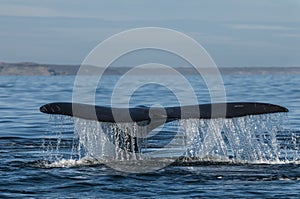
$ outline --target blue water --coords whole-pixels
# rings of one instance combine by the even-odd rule
[[[279,154],[285,157],[291,155],[289,161],[280,160],[263,162],[227,161],[223,162],[216,159],[210,159],[210,161],[195,161],[190,164],[177,163],[158,170],[145,173],[128,173],[115,170],[104,164],[90,159],[73,163],[70,159],[79,160],[82,151],[78,151],[78,143],[74,134],[72,120],[57,118],[52,118],[39,112],[39,107],[46,103],[57,101],[72,101],[72,93],[74,77],[70,76],[53,76],[49,77],[1,76],[0,81],[1,100],[0,139],[0,197],[29,197],[38,198],[67,197],[72,198],[85,197],[89,198],[150,197],[178,198],[185,197],[209,197],[213,198],[236,197],[247,197],[298,198],[300,191],[299,143],[300,117],[300,76],[294,75],[235,75],[226,75],[223,77],[228,101],[252,101],[265,102],[282,105],[290,109],[287,120],[284,115],[276,116],[276,122],[280,123],[276,130],[281,135],[288,137],[286,141],[281,139],[283,147],[281,153],[285,150],[293,155]],[[171,106],[179,104],[175,96],[165,88],[154,85],[149,85],[137,90],[130,102],[131,106],[159,104]],[[113,83],[118,80],[118,76],[107,76],[97,93],[96,100],[97,104],[110,104],[109,97]],[[209,93],[198,78],[190,75],[189,79],[195,87],[202,88],[197,91],[197,98],[201,103],[209,102]],[[123,103],[121,98],[118,103],[121,107]],[[267,123],[271,122],[273,118],[267,118]],[[257,118],[254,122],[260,122]],[[255,124],[259,129],[259,124]]]

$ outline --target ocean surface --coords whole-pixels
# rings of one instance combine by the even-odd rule
[[[150,156],[144,159],[145,165],[138,162],[144,158],[117,154],[113,147],[103,147],[106,143],[98,133],[103,130],[114,135],[114,130],[107,124],[86,121],[64,117],[51,117],[38,111],[41,105],[51,102],[72,101],[72,93],[75,76],[0,76],[0,187],[0,198],[10,197],[17,198],[133,198],[137,197],[156,198],[185,198],[194,197],[217,198],[299,198],[300,191],[300,75],[223,75],[227,101],[250,101],[271,103],[286,107],[291,111],[287,114],[276,114],[225,120],[216,120],[212,123],[200,120],[178,121],[145,138],[140,139],[141,153]],[[176,94],[159,84],[141,85],[129,99],[129,106],[153,105],[174,106],[181,103]],[[120,77],[109,75],[104,77],[97,91],[95,100],[97,105],[109,105],[112,91]],[[186,78],[194,87],[199,103],[210,102],[210,91],[197,76],[190,75]],[[126,105],[126,89],[121,92],[114,104],[119,107]],[[120,160],[135,160],[128,165],[121,165]],[[86,93],[91,92],[88,81],[86,85]],[[106,155],[112,155],[113,159],[105,159]],[[188,91],[179,89],[180,95]],[[129,129],[134,124],[126,124]],[[166,163],[164,168],[158,163]],[[174,162],[174,157],[179,159]],[[143,77],[144,80],[150,77]],[[172,77],[162,77],[167,79]]]

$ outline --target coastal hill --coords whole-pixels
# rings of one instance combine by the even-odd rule
[[[72,75],[76,74],[79,67],[80,66],[70,65],[62,65],[42,64],[28,62],[12,63],[10,63],[0,62],[0,75],[4,76],[5,75],[17,75],[15,76],[22,75],[35,75],[40,76],[61,75]]]
[[[29,62],[13,63],[0,62],[0,76],[40,76],[63,75],[76,75],[81,65],[68,65],[46,64],[33,63]],[[300,74],[300,67],[220,67],[219,69],[222,74],[237,74],[241,75],[260,74]],[[132,68],[126,67],[109,67],[105,74],[110,75],[114,75],[123,74]],[[195,74],[196,72],[194,68],[188,67],[176,67],[177,71],[183,74]],[[94,74],[93,70],[94,71],[104,71],[104,67],[95,67],[90,67],[92,70],[85,74]],[[148,69],[140,70],[138,74],[147,74]],[[159,70],[155,72],[158,74],[167,74],[163,70]],[[209,73],[211,69],[207,68],[206,71]]]

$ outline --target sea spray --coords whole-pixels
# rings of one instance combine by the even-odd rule
[[[175,158],[182,157],[186,160],[218,162],[230,161],[236,163],[289,163],[299,161],[299,145],[300,133],[296,131],[290,131],[284,130],[282,125],[285,121],[284,114],[278,113],[274,114],[249,116],[229,119],[213,119],[209,120],[197,119],[178,120],[167,124],[158,130],[154,130],[147,133],[147,129],[145,124],[130,123],[119,123],[121,124],[85,120],[76,118],[64,117],[55,117],[51,119],[56,120],[55,131],[50,130],[53,135],[49,136],[44,140],[43,147],[46,158],[51,162],[64,162],[64,166],[68,160],[74,165],[74,161],[81,164],[92,163],[119,161],[138,161],[142,160]]]
[[[80,155],[78,154],[79,152],[77,149],[78,143],[78,139],[74,132],[74,118],[66,116],[56,115],[50,115],[49,123],[49,127],[47,131],[44,136],[44,138],[42,141],[42,148],[44,156],[44,160],[52,162],[55,161],[59,161],[63,159],[79,159]]]
[[[141,154],[141,150],[146,148],[145,143],[147,132],[147,126],[135,123],[115,123],[103,122],[91,121],[75,118],[75,133],[78,137],[79,141],[79,150],[85,150],[85,156],[99,159],[112,158],[118,160],[123,160],[140,159],[139,154]]]
[[[180,120],[180,125],[181,129],[186,135],[185,137],[186,141],[185,152],[184,156],[187,158],[191,158],[195,159],[196,158],[200,160],[222,160],[227,159],[228,155],[227,154],[227,147],[222,136],[221,130],[222,130],[223,119],[200,120],[198,119],[189,119],[187,120]]]
[[[280,130],[278,123],[273,123],[271,118],[274,116],[266,115],[258,115],[256,116],[248,116],[239,118],[235,118],[225,121],[224,130],[224,134],[228,141],[228,147],[230,147],[232,152],[232,156],[235,161],[242,162],[254,162],[258,163],[263,162],[275,162],[279,161],[278,147],[276,138],[276,134],[278,130]]]
[[[195,119],[181,120],[181,127],[186,133],[186,148],[185,157],[188,158],[198,159],[200,161],[222,161],[226,160],[237,163],[275,163],[294,162],[299,160],[299,135],[297,138],[297,131],[292,131],[288,132],[283,130],[283,124],[286,122],[284,114],[276,113],[277,114],[257,115],[227,119],[197,120]]]

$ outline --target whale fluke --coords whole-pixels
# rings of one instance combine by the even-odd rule
[[[154,108],[152,107],[141,106],[132,108],[116,108],[101,106],[97,106],[85,104],[64,102],[58,102],[46,104],[40,107],[41,112],[49,114],[54,114],[65,115],[90,120],[94,120],[104,122],[138,122],[156,120],[164,120],[163,123],[181,119],[191,119],[189,118],[200,119],[225,118],[243,117],[243,116],[275,113],[282,112],[289,112],[287,108],[277,105],[265,103],[253,102],[234,102],[222,103],[206,104],[183,106],[161,108],[161,107]]]
[[[147,131],[148,132],[168,122],[181,119],[188,119],[192,118],[197,119],[228,118],[240,117],[250,115],[265,114],[283,112],[288,112],[288,109],[284,107],[276,105],[264,103],[244,102],[217,103],[213,104],[207,104],[184,106],[160,108],[162,107],[155,108],[151,107],[141,106],[133,108],[115,108],[76,103],[62,102],[52,103],[46,104],[40,107],[40,111],[43,113],[65,115],[90,120],[94,120],[102,122],[109,122],[113,123],[126,122],[136,122],[140,125],[146,125]],[[138,152],[137,140],[138,138],[130,135],[126,135],[122,129],[119,129],[118,142],[114,142],[121,148],[130,152]],[[121,143],[130,143],[125,145]],[[123,142],[119,141],[123,139]]]

